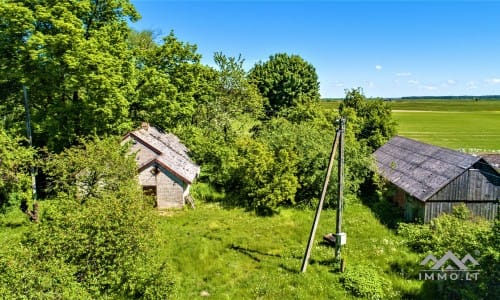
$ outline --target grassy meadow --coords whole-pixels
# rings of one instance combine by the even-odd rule
[[[334,248],[322,242],[322,235],[335,231],[335,210],[323,210],[312,253],[310,263],[306,273],[300,272],[303,257],[315,211],[309,210],[283,209],[280,214],[270,217],[258,217],[241,209],[225,209],[214,203],[203,203],[194,210],[179,211],[160,219],[165,245],[161,252],[160,257],[167,257],[174,275],[175,287],[173,299],[197,299],[204,295],[214,299],[354,299],[353,295],[342,286],[338,265],[334,261]],[[415,270],[419,267],[418,263],[422,258],[410,252],[392,230],[381,224],[369,208],[359,203],[348,203],[345,209],[343,229],[348,233],[347,244],[343,251],[347,269],[356,270],[368,270],[375,273],[384,283],[384,299],[417,298],[424,298],[420,291],[422,282],[414,279]],[[368,282],[374,278],[365,278]]]
[[[468,100],[412,100],[390,101],[393,111],[393,115],[398,125],[397,130],[400,135],[436,145],[469,152],[500,152],[500,100],[482,100],[478,101]],[[327,109],[336,109],[341,101],[333,101],[329,102],[322,102],[322,106]]]

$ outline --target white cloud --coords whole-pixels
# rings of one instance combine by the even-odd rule
[[[394,74],[399,77],[407,77],[412,76],[412,73],[408,72],[401,72]]]
[[[408,83],[414,85],[418,85],[420,82],[417,80],[408,80]]]
[[[450,80],[447,80],[447,84],[450,85],[455,85],[456,83],[456,81],[452,79],[448,79]]]
[[[383,67],[381,65],[377,65],[376,64],[375,69],[380,71]]]
[[[469,89],[476,89],[477,87],[477,83],[474,81],[470,81],[466,83],[466,87]]]
[[[419,86],[423,89],[431,91],[439,89],[435,86],[425,85],[424,85]]]
[[[490,84],[500,84],[500,78],[488,78],[490,79],[487,79],[484,81]]]
[[[340,82],[336,82],[335,85],[337,87],[344,87],[345,86],[344,83]]]

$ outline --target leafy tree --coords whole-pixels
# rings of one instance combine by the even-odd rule
[[[201,57],[196,51],[196,45],[179,41],[172,32],[163,39],[163,44],[159,45],[154,42],[152,32],[133,33],[128,40],[136,53],[137,79],[137,84],[135,88],[138,94],[131,103],[130,110],[131,117],[137,122],[147,121],[163,129],[172,129],[190,124],[194,115],[200,75],[204,68],[200,63]]]
[[[202,172],[201,176],[207,178],[211,183],[221,187],[229,188],[234,180],[232,172],[237,168],[238,162],[236,141],[239,137],[251,135],[251,129],[260,121],[256,120],[263,114],[263,102],[255,87],[248,82],[245,75],[242,58],[227,57],[221,53],[215,53],[214,58],[217,68],[204,68],[200,74],[200,83],[204,88],[196,94],[197,101],[196,112],[193,118],[193,126],[186,128],[179,128],[178,133],[185,138],[195,158],[202,166]]]
[[[154,259],[158,231],[153,208],[148,204],[136,177],[136,164],[132,156],[123,155],[126,147],[120,146],[114,138],[85,142],[82,148],[70,148],[59,154],[52,155],[49,159],[48,167],[55,183],[53,191],[56,195],[53,200],[44,202],[43,219],[25,237],[23,245],[31,251],[30,258],[43,266],[55,263],[62,266],[66,273],[55,273],[69,281],[68,272],[72,283],[81,288],[93,298],[140,298],[155,299],[168,297],[172,284],[165,262]]]
[[[308,106],[318,102],[320,98],[318,78],[314,67],[297,55],[290,55],[283,53],[279,53],[269,57],[269,60],[265,62],[258,62],[250,71],[248,76],[250,81],[257,86],[261,94],[268,101],[266,111],[268,116],[273,116],[285,108],[294,107],[302,107],[304,113],[308,110]]]
[[[295,194],[298,187],[298,181],[296,175],[296,164],[297,156],[292,151],[282,148],[275,152],[266,145],[249,138],[243,138],[237,141],[238,149],[238,153],[241,160],[236,175],[238,181],[237,194],[248,201],[247,206],[255,210],[260,214],[270,214],[279,206],[285,204],[294,204],[295,200]]]
[[[396,124],[392,117],[392,112],[390,107],[387,103],[380,99],[371,100],[367,100],[363,93],[361,88],[346,90],[346,95],[339,107],[339,111],[341,115],[349,115],[348,122],[352,124],[352,119],[355,119],[356,126],[355,130],[357,139],[366,143],[367,146],[373,151],[382,145],[396,133]]]
[[[98,135],[122,132],[131,126],[128,119],[128,99],[135,94],[133,59],[126,43],[128,32],[127,20],[136,21],[139,16],[128,0],[104,1],[87,0],[83,1],[65,1],[43,0],[34,2],[26,0],[5,0],[0,3],[0,18],[8,30],[0,30],[0,48],[3,53],[9,53],[0,62],[1,84],[12,88],[3,91],[3,97],[10,100],[18,96],[22,84],[28,86],[35,132],[34,137],[36,145],[48,145],[50,149],[60,150],[66,146],[73,144],[79,136]],[[13,109],[17,106],[14,102],[8,102]]]

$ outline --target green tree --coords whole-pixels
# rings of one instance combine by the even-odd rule
[[[255,210],[257,213],[266,215],[271,214],[281,205],[288,204],[294,204],[296,191],[299,185],[296,175],[296,163],[297,157],[295,153],[284,148],[279,149],[275,151],[265,144],[261,143],[250,138],[241,138],[237,143],[240,160],[239,167],[235,173],[238,181],[237,190],[236,194],[240,195],[243,199],[247,199],[247,206]]]
[[[137,70],[137,84],[135,88],[138,96],[131,102],[130,113],[135,122],[147,121],[163,129],[172,129],[189,125],[195,113],[196,105],[196,100],[200,78],[204,68],[200,63],[201,55],[196,52],[196,45],[185,43],[177,39],[173,32],[164,38],[161,46],[154,41],[152,32],[131,33],[129,41],[136,54],[135,59]]]
[[[292,107],[301,109],[303,114],[309,110],[309,106],[320,101],[318,77],[315,68],[309,63],[297,55],[290,55],[283,53],[279,53],[269,57],[269,60],[265,62],[258,62],[250,71],[248,76],[251,83],[255,84],[267,102],[266,111],[268,116],[274,116],[284,109]],[[307,117],[307,113],[304,117],[303,118]]]
[[[355,134],[357,139],[366,143],[372,152],[375,150],[396,134],[396,124],[392,116],[391,107],[387,103],[380,99],[370,100],[366,99],[361,88],[346,90],[346,95],[339,107],[339,111],[341,115],[349,115],[348,122],[355,125]]]
[[[54,176],[51,180],[56,183],[53,187],[54,199],[44,202],[43,218],[39,224],[34,226],[26,236],[22,244],[31,251],[30,258],[42,266],[56,263],[69,273],[71,280],[94,298],[145,298],[149,299],[168,298],[172,283],[164,261],[155,258],[158,236],[156,217],[153,209],[143,194],[136,177],[136,165],[133,155],[124,155],[127,150],[127,146],[120,146],[116,138],[84,142],[82,147],[66,149],[63,153],[51,155],[48,159],[48,173]],[[67,280],[68,274],[58,274]]]
[[[0,60],[1,85],[11,85],[12,89],[4,90],[2,96],[8,100],[18,97],[21,85],[28,85],[34,126],[34,140],[36,145],[48,145],[50,149],[59,150],[76,142],[79,136],[99,135],[121,133],[131,126],[128,118],[129,98],[135,94],[133,58],[127,44],[128,28],[127,22],[136,20],[140,17],[128,0],[104,1],[87,0],[83,1],[66,1],[44,0],[34,2],[27,0],[5,0],[0,3],[0,18],[4,27],[9,29],[0,31],[0,48],[5,59]],[[12,110],[19,105],[11,101]]]

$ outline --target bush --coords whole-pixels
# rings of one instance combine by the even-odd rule
[[[345,272],[341,275],[340,281],[343,285],[345,289],[351,292],[351,294],[357,297],[361,297],[371,299],[386,299],[391,286],[389,281],[382,277],[375,267],[371,266],[358,265],[354,265],[347,268]]]

